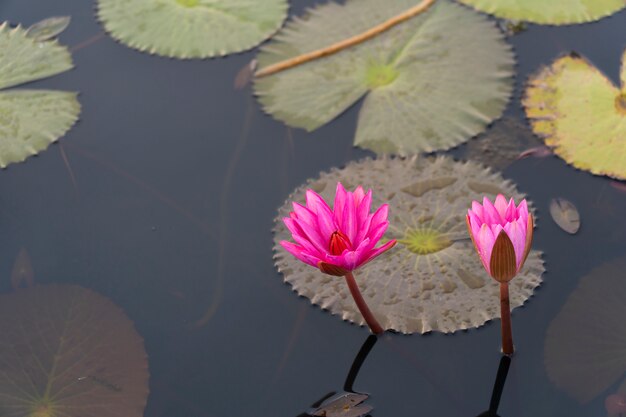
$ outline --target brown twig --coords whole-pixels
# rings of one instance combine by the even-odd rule
[[[258,78],[274,74],[281,71],[297,66],[310,61],[331,55],[344,49],[354,46],[372,38],[417,15],[427,10],[436,0],[423,0],[421,3],[398,15],[393,17],[382,23],[362,33],[320,49],[297,56],[268,66],[257,71],[254,76]]]

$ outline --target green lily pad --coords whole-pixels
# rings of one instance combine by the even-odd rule
[[[540,24],[561,25],[595,21],[612,14],[626,7],[624,0],[457,0],[460,2],[473,7],[480,11],[494,15],[500,18],[531,22]]]
[[[545,363],[548,375],[554,384],[582,403],[587,403],[606,391],[613,384],[626,375],[626,303],[626,281],[624,274],[626,267],[626,260],[618,259],[598,267],[582,278],[578,286],[571,294],[558,314],[550,324],[545,341]]]
[[[5,168],[9,163],[19,162],[44,150],[70,129],[78,119],[80,108],[76,93],[59,91],[14,89],[0,91],[0,167]],[[65,72],[73,67],[71,56],[66,47],[59,45],[56,40],[39,41],[30,37],[27,31],[19,26],[12,29],[6,21],[0,27],[0,89],[5,89]]]
[[[467,232],[465,218],[472,200],[481,200],[486,195],[493,199],[499,193],[513,197],[517,202],[524,198],[511,183],[484,166],[471,162],[456,162],[449,157],[403,159],[386,157],[350,163],[344,168],[321,173],[319,177],[297,188],[279,210],[274,231],[275,265],[295,291],[331,313],[359,325],[365,324],[342,277],[329,276],[296,259],[278,243],[282,240],[291,240],[291,235],[281,220],[292,210],[291,201],[304,202],[306,189],[311,188],[332,204],[337,181],[349,189],[360,185],[373,191],[373,208],[388,203],[390,225],[385,237],[399,241],[396,246],[355,272],[356,280],[368,305],[383,328],[406,333],[426,333],[432,331],[447,333],[478,327],[500,315],[499,284],[486,273]],[[544,269],[540,251],[532,250],[521,272],[510,284],[510,300],[512,309],[522,306],[541,282]]]
[[[560,58],[530,79],[523,102],[534,132],[539,136],[543,137],[547,145],[554,148],[554,152],[569,164],[597,175],[605,175],[620,179],[626,179],[626,113],[626,92],[612,84],[610,80],[588,61],[578,55],[572,54]],[[622,85],[626,77],[626,69],[622,66]]]
[[[146,52],[163,56],[183,59],[222,56],[251,49],[269,37],[278,30],[287,15],[288,5],[287,0],[231,0],[227,1],[207,0],[98,0],[98,16],[112,37],[130,47]]]
[[[47,285],[18,290],[10,295],[0,295],[0,415],[8,417],[120,417],[141,417],[147,401],[149,376],[147,358],[142,339],[135,330],[133,325],[120,308],[104,297],[82,287],[63,285]]]
[[[376,152],[405,155],[451,148],[482,132],[488,124],[500,116],[512,92],[514,56],[502,33],[483,16],[445,0],[439,0],[425,12],[365,42],[334,54],[269,76],[255,79],[254,90],[265,111],[288,125],[312,131],[329,122],[363,98],[354,144]],[[302,18],[292,20],[262,49],[257,58],[260,68],[327,46],[365,31],[418,4],[421,0],[347,0],[344,6],[331,2],[315,8]]]

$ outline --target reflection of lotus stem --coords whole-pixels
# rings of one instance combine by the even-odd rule
[[[364,300],[353,275],[350,271],[345,276],[345,278],[352,296],[358,308],[372,332],[372,333],[376,334],[380,334],[384,331],[382,327],[375,318]]]
[[[259,77],[266,76],[291,68],[316,59],[331,55],[342,50],[361,43],[374,37],[411,18],[421,13],[429,8],[436,0],[423,0],[421,3],[398,15],[362,33],[320,49],[297,56],[268,66],[256,72],[254,76]]]
[[[501,322],[502,344],[503,353],[507,355],[512,355],[514,351],[512,336],[511,315],[510,310],[509,291],[508,282],[500,282],[501,314]]]

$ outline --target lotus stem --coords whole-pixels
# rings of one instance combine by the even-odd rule
[[[364,318],[370,329],[374,334],[378,335],[384,332],[384,330],[378,322],[370,310],[365,301],[359,289],[355,279],[352,273],[348,272],[345,276],[345,278],[352,296],[359,310]]]
[[[281,71],[327,56],[331,55],[345,49],[359,44],[374,37],[415,16],[427,10],[436,0],[423,0],[421,3],[413,7],[362,33],[320,49],[309,52],[268,66],[257,71],[254,76],[258,78],[274,74]]]
[[[508,282],[501,282],[500,285],[501,324],[502,342],[502,350],[504,354],[510,356],[514,354],[514,349],[512,335],[511,314],[510,310],[509,289]]]

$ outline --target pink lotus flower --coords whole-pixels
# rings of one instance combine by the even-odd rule
[[[482,205],[474,200],[472,204],[472,209],[468,210],[467,221],[469,232],[481,260],[487,272],[496,280],[508,282],[521,270],[530,250],[533,233],[533,216],[529,214],[526,200],[522,200],[516,208],[512,197],[508,203],[503,195],[498,195],[493,205],[489,199],[485,197]]]
[[[306,190],[306,206],[293,202],[294,211],[283,220],[296,243],[285,241],[280,242],[285,249],[301,261],[318,268],[326,274],[345,277],[346,282],[357,306],[373,333],[379,334],[384,331],[365,302],[352,272],[394,246],[396,241],[392,240],[377,248],[375,247],[384,234],[388,226],[388,205],[384,204],[371,215],[370,210],[372,195],[371,189],[366,194],[361,186],[357,187],[354,192],[347,192],[339,182],[337,186],[333,209],[314,191]]]
[[[306,207],[294,201],[290,217],[282,219],[292,234],[295,243],[284,241],[279,242],[285,249],[300,260],[330,275],[343,276],[365,264],[394,246],[396,241],[392,240],[377,248],[374,248],[384,234],[388,226],[388,205],[384,204],[375,213],[370,214],[372,195],[371,189],[366,194],[360,185],[354,192],[347,192],[342,185],[338,182],[333,209],[313,190],[306,190]]]
[[[503,195],[497,195],[494,205],[487,197],[483,198],[483,206],[474,200],[466,218],[468,230],[479,256],[487,272],[500,283],[502,346],[503,352],[507,355],[512,355],[514,350],[512,335],[508,281],[514,278],[521,269],[530,251],[533,234],[533,220],[532,215],[529,211],[525,199],[516,207],[512,197],[508,203]]]

